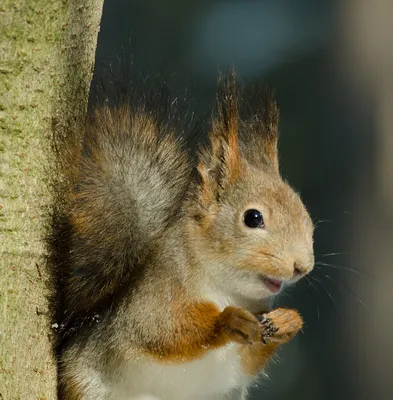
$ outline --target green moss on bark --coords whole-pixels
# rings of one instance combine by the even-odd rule
[[[45,172],[47,167],[52,118],[55,116],[60,123],[73,115],[72,101],[79,105],[78,110],[85,109],[93,66],[96,42],[103,0],[70,1],[52,0],[5,0],[0,7],[2,38],[0,53],[0,90],[2,94],[0,102],[0,333],[0,399],[55,399],[56,376],[50,346],[46,295],[43,235],[45,227],[44,218],[50,197],[47,189]]]

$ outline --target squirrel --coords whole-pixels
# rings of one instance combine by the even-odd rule
[[[290,309],[272,309],[272,300],[285,286],[298,280],[312,270],[314,264],[313,245],[313,223],[300,197],[280,176],[277,147],[278,135],[278,108],[272,91],[263,84],[256,84],[251,92],[244,92],[234,71],[219,76],[216,105],[209,129],[209,144],[201,146],[194,169],[184,142],[175,133],[173,114],[166,121],[139,105],[127,104],[98,106],[87,118],[83,128],[71,131],[56,171],[59,176],[54,203],[49,243],[53,281],[55,285],[53,325],[57,330],[55,347],[58,361],[58,398],[62,400],[124,400],[147,394],[163,400],[203,400],[245,398],[248,387],[258,376],[281,345],[291,340],[302,327],[303,320],[297,311]]]

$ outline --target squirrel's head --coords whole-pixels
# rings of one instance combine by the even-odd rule
[[[241,110],[235,73],[220,77],[217,99],[217,112],[213,118],[210,135],[210,147],[201,151],[198,166],[199,182],[196,188],[191,215],[191,240],[201,266],[212,281],[226,292],[252,299],[260,299],[279,292],[283,285],[297,280],[311,271],[314,265],[313,244],[313,225],[310,217],[298,194],[280,177],[277,150],[278,128],[278,110],[270,89],[258,84],[247,98],[247,106]]]

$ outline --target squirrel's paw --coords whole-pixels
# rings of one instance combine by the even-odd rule
[[[273,342],[279,344],[284,344],[291,340],[301,328],[303,324],[303,320],[296,310],[279,308],[268,313],[256,316],[259,321],[260,326],[262,330],[262,340],[264,344]]]
[[[219,316],[219,324],[223,330],[230,338],[232,340],[238,343],[245,344],[260,343],[261,339],[262,329],[258,319],[252,313],[240,308],[230,307],[226,307]]]

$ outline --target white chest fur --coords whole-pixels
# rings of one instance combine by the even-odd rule
[[[154,364],[140,360],[135,364],[127,366],[122,377],[114,387],[114,398],[128,400],[135,395],[146,394],[152,394],[163,400],[208,400],[230,398],[234,399],[237,397],[225,397],[231,393],[241,392],[242,387],[248,384],[252,378],[243,374],[237,344],[230,344],[225,347],[210,352],[202,359],[182,364]]]

